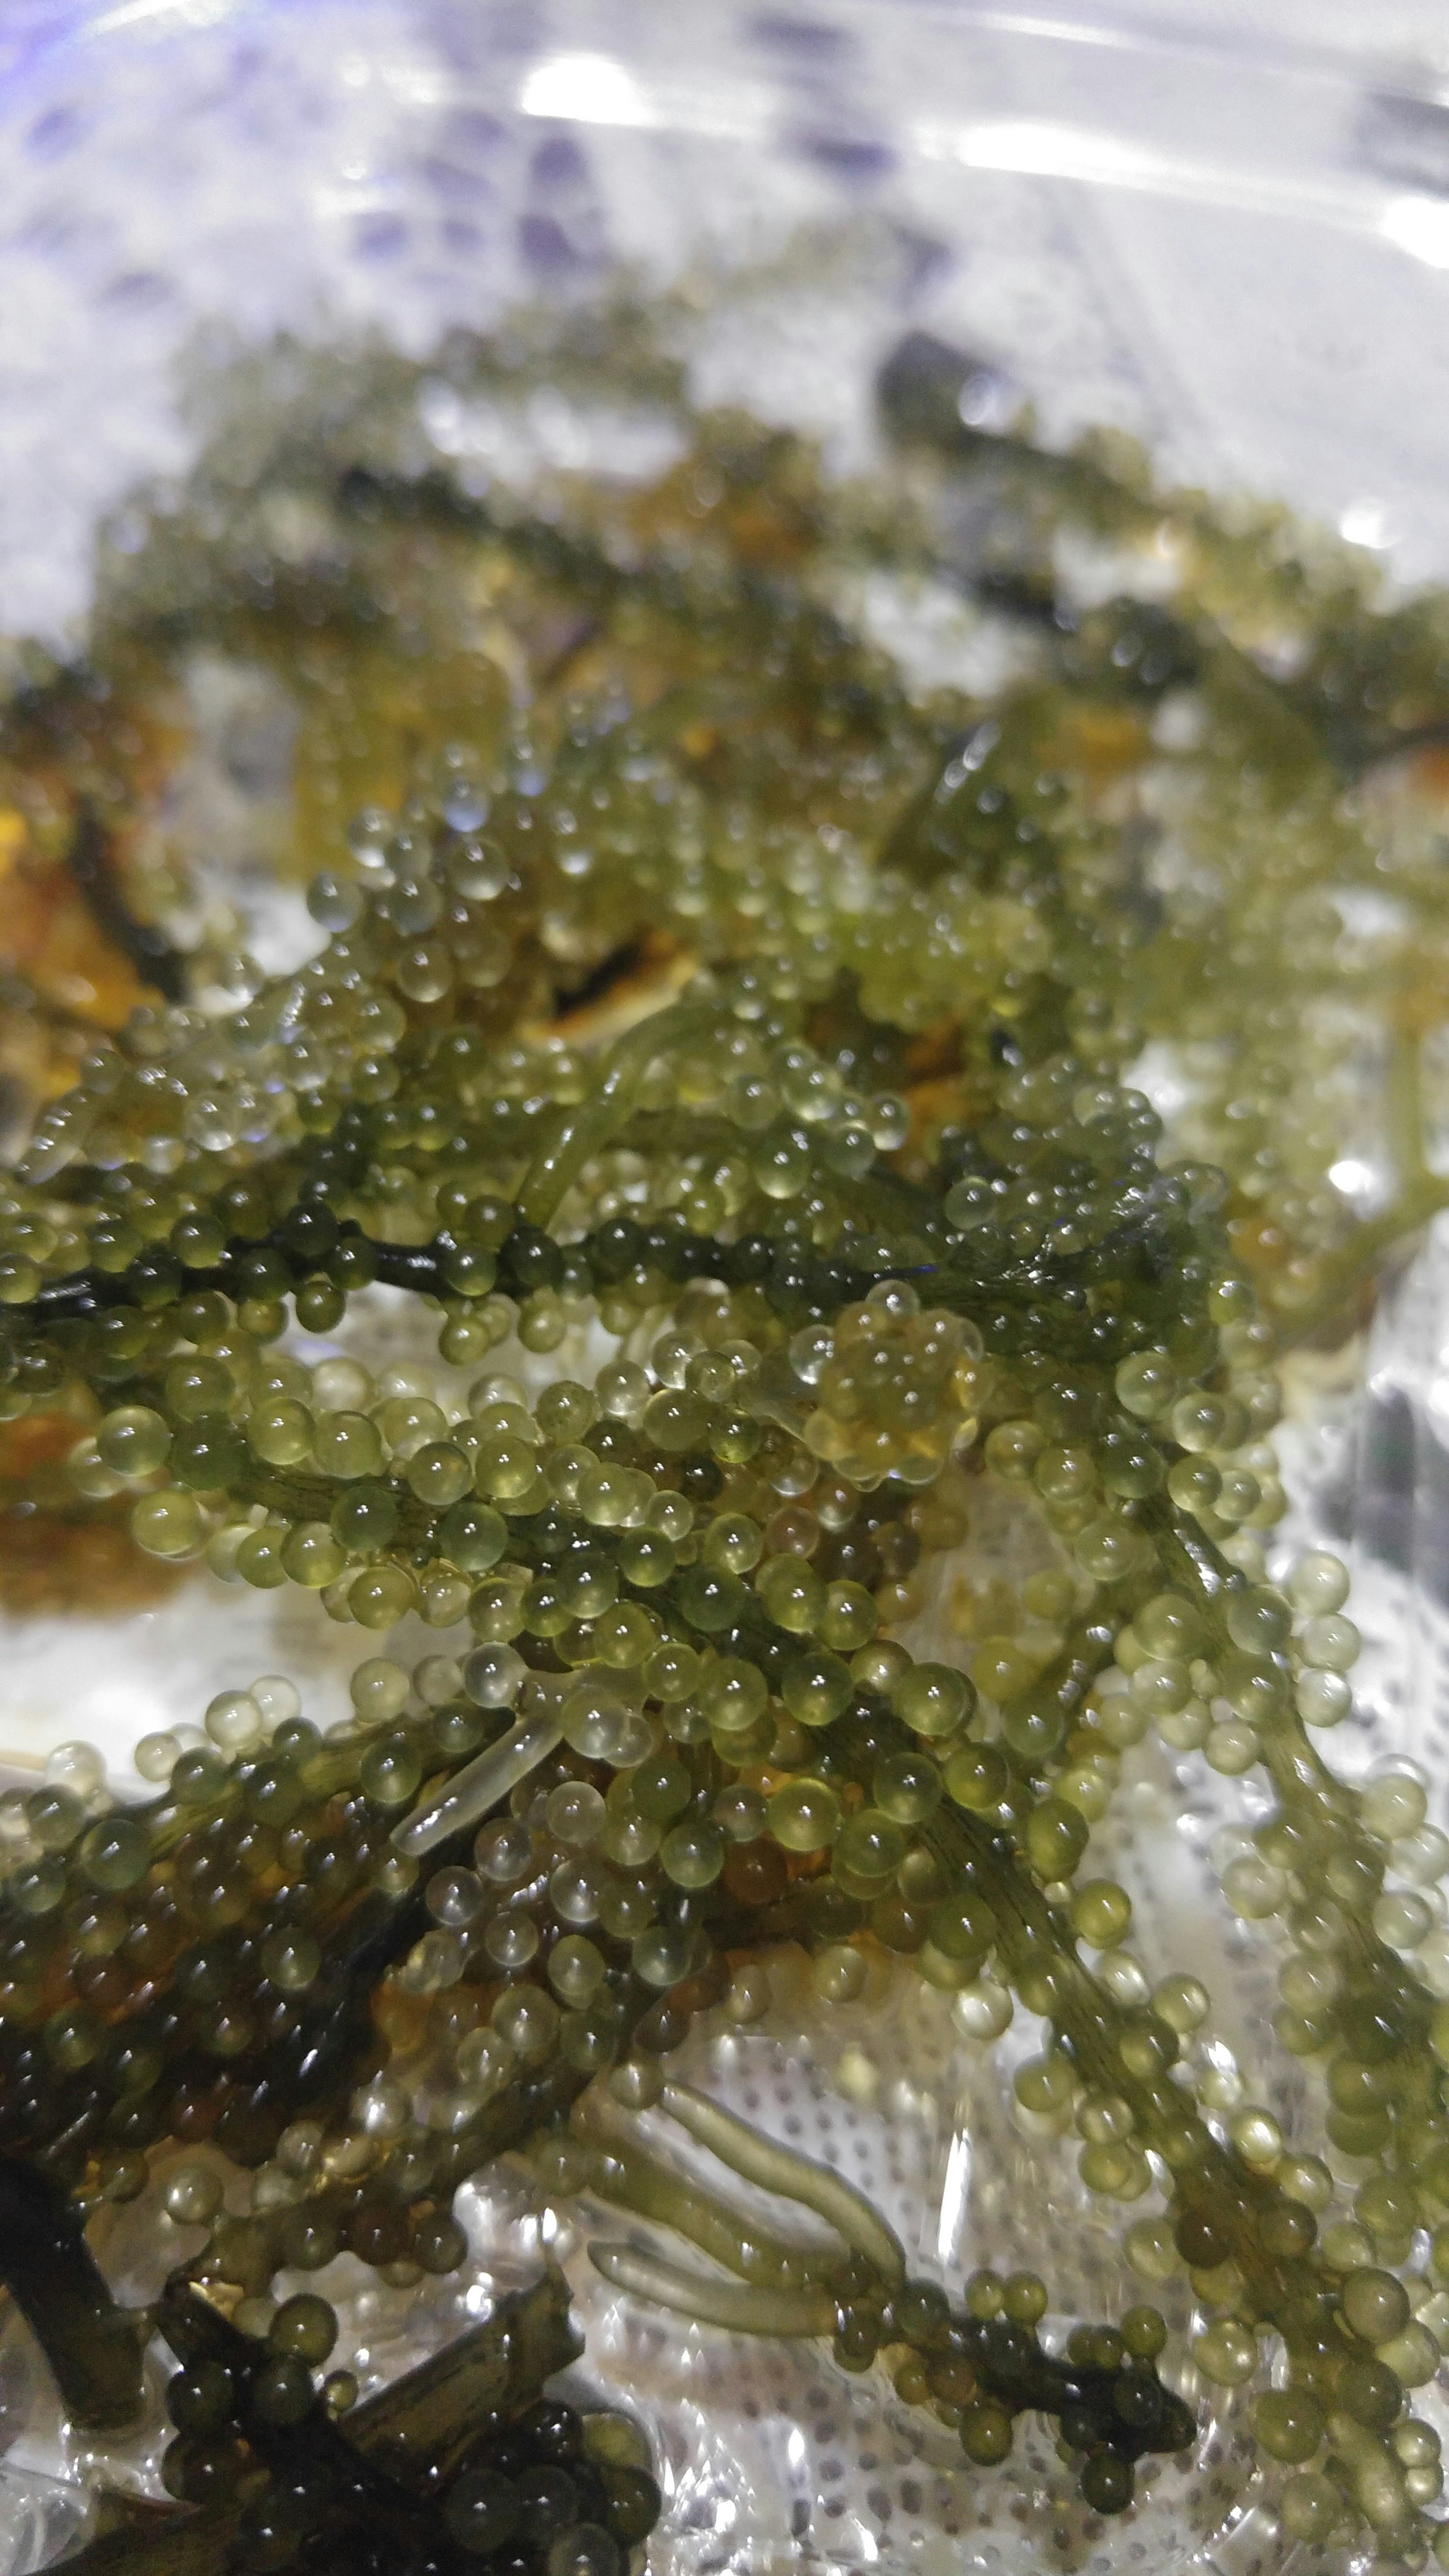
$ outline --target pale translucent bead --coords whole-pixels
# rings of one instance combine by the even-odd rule
[[[356,1361],[344,1358],[332,1358],[320,1362],[312,1372],[312,1387],[316,1408],[327,1412],[350,1413],[363,1411],[374,1399],[375,1390],[370,1373]]]
[[[270,1731],[296,1718],[301,1712],[301,1698],[295,1684],[286,1675],[266,1674],[256,1678],[249,1686],[250,1695],[260,1710],[265,1727]]]
[[[206,1733],[222,1753],[229,1757],[245,1752],[260,1741],[263,1731],[262,1711],[251,1694],[245,1690],[219,1693],[207,1706],[204,1721]]]
[[[103,1756],[92,1743],[75,1739],[55,1747],[47,1757],[44,1776],[46,1784],[66,1788],[83,1801],[105,1787],[106,1771]]]

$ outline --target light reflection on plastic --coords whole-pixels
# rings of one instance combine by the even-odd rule
[[[123,4],[112,9],[93,22],[90,34],[108,34],[125,27],[167,17],[174,18],[184,25],[204,26],[215,23],[231,14],[235,0],[123,0]]]
[[[953,2137],[947,2160],[938,2216],[937,2235],[937,2256],[944,2264],[953,2261],[958,2251],[963,2228],[972,2164],[972,2149],[969,2133],[962,2127]]]
[[[519,111],[528,116],[640,129],[656,126],[660,120],[636,79],[618,62],[603,54],[561,53],[536,65],[526,78],[519,96]]]
[[[1142,146],[1129,139],[1048,121],[992,118],[960,125],[922,119],[911,130],[910,142],[923,159],[953,160],[966,167],[1154,194],[1166,198],[1326,223],[1337,229],[1374,235],[1431,268],[1449,269],[1449,202],[1412,192],[1389,197],[1352,179],[1276,178],[1260,171],[1191,161]]]
[[[1378,229],[1385,239],[1429,267],[1449,270],[1449,204],[1426,195],[1410,194],[1393,198],[1380,217]]]

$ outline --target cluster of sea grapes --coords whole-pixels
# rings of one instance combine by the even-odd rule
[[[643,2108],[695,2013],[763,2011],[762,1947],[805,1943],[825,2007],[860,1993],[873,1950],[912,1959],[986,2041],[1022,2006],[1044,2029],[1014,2088],[1025,2126],[1079,2139],[1083,2184],[1129,2211],[1128,2256],[1150,2282],[1185,2264],[1206,2317],[1193,2354],[1205,2381],[1233,2387],[1282,2357],[1253,2417],[1293,2537],[1366,2525],[1385,2559],[1440,2547],[1438,2438],[1411,2410],[1449,2341],[1449,2243],[1415,2259],[1449,2204],[1447,1838],[1407,1771],[1349,1790],[1316,1741],[1347,1714],[1357,1642],[1337,1561],[1313,1552],[1274,1584],[1276,1336],[1254,1299],[1264,1197],[1311,1248],[1283,1311],[1328,1294],[1352,1221],[1313,1200],[1311,1136],[1278,1160],[1223,1106],[1223,1172],[1164,1148],[1160,1118],[1124,1076],[1201,914],[1192,1007],[1226,1060],[1241,1017],[1202,870],[1133,887],[1130,798],[1169,680],[1209,707],[1200,792],[1272,800],[1285,859],[1255,896],[1264,959],[1294,950],[1307,877],[1343,863],[1352,821],[1300,792],[1313,710],[1271,704],[1190,602],[1176,631],[1082,633],[1070,668],[984,712],[944,692],[924,703],[822,598],[849,532],[790,441],[716,421],[654,494],[576,490],[562,513],[450,500],[449,543],[550,607],[583,603],[591,686],[540,682],[525,736],[497,712],[428,758],[392,811],[370,806],[308,899],[324,944],[288,976],[230,960],[228,1007],[156,1006],[91,1055],[0,1189],[0,1411],[75,1421],[74,1485],[152,1554],[261,1589],[293,1582],[379,1638],[414,1610],[440,1631],[437,1652],[363,1660],[348,1723],[321,1736],[282,1677],[221,1693],[198,1729],[137,1747],[153,1802],[117,1810],[89,1748],[65,1748],[42,1789],[0,1799],[1,2144],[88,2200],[139,2194],[153,2144],[212,2140],[252,2174],[250,2209],[225,2212],[208,2163],[170,2175],[170,2215],[213,2229],[196,2269],[282,2362],[326,2363],[325,2302],[273,2299],[276,2276],[352,2250],[399,2284],[463,2260],[454,2188],[500,2147],[532,2140],[561,2189],[601,2175],[568,2115],[597,2077]],[[948,2410],[973,2461],[1003,2458],[1023,2409],[1054,2411],[1094,2507],[1126,2507],[1136,2458],[1185,2432],[1152,2371],[1166,2332],[1155,2309],[1045,2354],[1040,2283],[974,2281],[964,2319],[901,2282],[869,2234],[827,2302],[781,2263],[777,2330],[828,2333],[847,2368],[889,2356],[901,2394]],[[1129,1749],[1152,1733],[1226,1777],[1262,1772],[1273,1806],[1223,1864],[1229,1906],[1283,1935],[1281,2042],[1323,2076],[1329,2143],[1358,2179],[1297,2148],[1207,2035],[1207,1992],[1170,1963],[1155,1983],[1130,1951],[1131,1899],[1093,1854]],[[369,1368],[335,1338],[377,1282],[431,1301],[440,1360]],[[429,482],[373,487],[353,572],[432,531],[442,503]],[[973,1593],[960,1554],[976,1514],[1001,1508],[1022,1531],[1022,1580]],[[686,2203],[611,2148],[616,2194],[679,2227]],[[218,629],[246,622],[224,543],[205,557]],[[1242,760],[1256,722],[1300,763]],[[309,626],[349,615],[319,569]],[[297,635],[281,616],[266,649],[286,669]]]

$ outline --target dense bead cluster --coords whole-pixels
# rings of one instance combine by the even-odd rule
[[[219,442],[111,585],[95,648],[120,671],[203,638],[279,670],[302,708],[297,829],[314,857],[312,958],[270,979],[233,952],[91,1050],[0,1185],[0,1416],[59,1445],[77,1508],[118,1516],[143,1557],[264,1591],[292,1584],[379,1641],[354,1672],[352,1720],[321,1735],[285,1677],[261,1676],[135,1752],[151,1801],[118,1809],[90,1747],[63,1746],[41,1787],[0,1797],[0,2149],[88,2205],[145,2190],[152,2146],[211,2142],[251,2175],[247,2208],[202,2158],[168,2175],[168,2219],[210,2231],[192,2267],[244,2342],[226,2349],[179,2289],[171,2491],[197,2505],[276,2421],[325,2464],[332,2311],[275,2283],[350,2251],[400,2285],[464,2260],[455,2186],[501,2148],[527,2143],[550,2190],[592,2190],[688,2237],[739,2278],[689,2281],[694,2317],[828,2337],[844,2369],[886,2360],[901,2398],[933,2407],[985,2468],[1028,2410],[1052,2416],[1094,2510],[1126,2510],[1139,2458],[1189,2438],[1155,2307],[1043,2346],[1044,2285],[977,2273],[960,2308],[905,2274],[878,2219],[736,2137],[660,2072],[698,2013],[760,2018],[769,1944],[804,1944],[823,2011],[858,1997],[880,1955],[912,1961],[984,2044],[1024,2011],[1041,2032],[1012,2089],[1027,2134],[1076,2138],[1084,2187],[1124,2210],[1127,2256],[1148,2283],[1191,2275],[1200,2381],[1230,2389],[1279,2358],[1253,2419],[1287,2534],[1367,2531],[1382,2558],[1415,2563],[1437,2542],[1438,2439],[1411,2407],[1449,2345],[1449,2252],[1419,2242],[1449,2212],[1449,1845],[1408,1769],[1345,1786],[1319,1742],[1349,1712],[1357,1638],[1336,1559],[1268,1560],[1286,1506],[1272,1443],[1283,1338],[1343,1314],[1382,1246],[1429,1211],[1419,1059],[1384,1000],[1403,959],[1346,957],[1313,889],[1371,864],[1326,656],[1290,686],[1251,658],[1267,614],[1425,669],[1433,620],[1379,620],[1330,573],[1251,584],[1256,555],[1194,502],[1144,495],[1129,469],[959,436],[944,359],[915,347],[882,387],[918,501],[830,492],[800,443],[733,419],[694,420],[667,369],[681,459],[649,488],[576,477],[532,503],[389,464],[419,381],[383,365],[304,447],[319,557],[256,589],[261,529],[303,472],[284,433],[242,493]],[[1280,1940],[1279,2040],[1318,2084],[1334,2164],[1298,2149],[1236,2071],[1196,1978],[1134,1957],[1131,1899],[1093,1850],[1132,1748],[1150,1737],[1266,1794],[1220,1855],[1226,1905]],[[1060,615],[1037,675],[983,705],[917,690],[845,612],[865,573],[951,573],[952,494],[974,473],[998,487],[996,589],[1019,609],[1063,528],[1181,557],[1177,607]],[[439,2504],[451,2547],[551,2576],[614,2576],[649,2494],[504,2436]],[[724,2159],[823,2208],[849,2252],[825,2275],[595,2123],[667,2100]],[[1329,1182],[1320,1076],[1347,1012],[1385,1037],[1397,1198],[1361,1223]],[[439,1356],[367,1365],[347,1310],[381,1285],[427,1300]],[[465,584],[499,600],[517,687],[456,628]],[[1132,1075],[1150,1039],[1192,1077],[1170,1130]],[[1442,935],[1412,858],[1401,869],[1406,944]],[[1011,1574],[972,1581],[974,1527],[1012,1529]],[[679,2275],[615,2253],[619,2284],[679,2305]],[[89,2298],[69,2249],[76,2308],[50,2328],[61,2374]],[[386,1648],[411,1612],[440,1632],[422,1657]],[[520,352],[515,392],[558,356]]]

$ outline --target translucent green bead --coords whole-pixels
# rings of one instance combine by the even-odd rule
[[[297,1525],[289,1532],[282,1549],[282,1564],[289,1578],[305,1588],[319,1590],[339,1578],[347,1562],[347,1552],[326,1523],[311,1522]]]
[[[659,1863],[665,1874],[673,1883],[687,1890],[699,1889],[712,1884],[720,1875],[726,1851],[725,1839],[720,1826],[711,1819],[701,1818],[678,1824],[665,1834],[659,1850]]]
[[[64,2074],[77,2073],[95,2059],[100,2051],[104,2036],[103,2024],[83,2006],[73,2006],[51,2016],[44,2025],[42,2035],[47,2054],[58,2071]]]
[[[502,1992],[493,2006],[490,2018],[492,2027],[525,2064],[537,2065],[545,2061],[556,2043],[560,2020],[560,2008],[552,1996],[536,1985],[524,1985]]]
[[[1155,1419],[1167,1411],[1176,1396],[1178,1384],[1177,1372],[1166,1352],[1148,1351],[1123,1361],[1117,1369],[1114,1382],[1118,1399],[1127,1411],[1145,1420]]]
[[[848,1944],[834,1944],[819,1952],[813,1961],[811,1975],[815,1993],[827,2004],[839,2005],[858,1999],[868,1982],[868,1963],[862,1952]]]
[[[768,1686],[757,1667],[741,1658],[725,1656],[706,1664],[698,1673],[697,1702],[709,1726],[723,1733],[743,1733],[763,1714],[768,1701]],[[654,1672],[658,1657],[646,1669],[646,1679]]]
[[[1085,1850],[1089,1832],[1087,1820],[1076,1806],[1057,1798],[1046,1798],[1033,1807],[1025,1827],[1026,1851],[1037,1874],[1048,1884],[1071,1878]]]
[[[148,1407],[133,1405],[117,1408],[103,1418],[94,1437],[102,1463],[119,1475],[140,1477],[151,1473],[164,1465],[171,1449],[172,1431],[163,1416]]]
[[[43,1275],[38,1265],[23,1254],[0,1256],[0,1304],[15,1306],[30,1304],[40,1293]]]
[[[901,1753],[887,1755],[876,1765],[872,1780],[872,1796],[875,1806],[896,1824],[908,1826],[925,1820],[941,1802],[944,1784],[938,1766],[925,1755]]]
[[[836,1793],[822,1781],[803,1776],[786,1782],[769,1800],[767,1812],[768,1830],[786,1850],[805,1852],[824,1850],[832,1845],[842,1826],[842,1809]]]
[[[437,1442],[418,1449],[408,1460],[404,1472],[407,1483],[416,1497],[433,1510],[446,1510],[468,1492],[472,1482],[472,1466],[463,1451],[449,1442]]]
[[[92,1827],[80,1844],[81,1865],[94,1885],[109,1892],[124,1891],[138,1884],[145,1875],[151,1862],[151,1834],[142,1821],[113,1816]]]
[[[842,1826],[834,1847],[834,1866],[862,1879],[883,1879],[893,1876],[906,1856],[909,1841],[900,1824],[879,1809],[864,1808],[851,1814]]]
[[[1316,1669],[1336,1674],[1346,1673],[1358,1659],[1361,1643],[1359,1632],[1354,1623],[1338,1614],[1322,1614],[1310,1618],[1304,1625],[1299,1640],[1300,1651],[1306,1664]]]
[[[1172,1502],[1180,1509],[1199,1517],[1209,1514],[1215,1509],[1222,1487],[1222,1477],[1217,1467],[1209,1459],[1187,1456],[1175,1460],[1168,1473],[1167,1490]]]
[[[401,1806],[414,1798],[422,1780],[422,1765],[416,1750],[406,1737],[394,1735],[368,1746],[359,1765],[359,1782],[366,1795],[385,1807]]]
[[[1360,1793],[1360,1814],[1367,1830],[1384,1841],[1396,1841],[1415,1833],[1424,1822],[1428,1805],[1427,1793],[1419,1780],[1403,1772],[1387,1772],[1366,1782]]]
[[[1035,2327],[1046,2312],[1049,2302],[1046,2284],[1034,2273],[1023,2271],[1009,2275],[1004,2282],[1002,2292],[1002,2313],[1013,2323],[1028,2328]]]
[[[1352,1688],[1343,1674],[1333,1671],[1310,1670],[1300,1673],[1295,1685],[1294,1697],[1299,1713],[1306,1724],[1324,1728],[1339,1724],[1350,1714],[1353,1705]]]
[[[261,1589],[277,1588],[288,1579],[282,1553],[289,1531],[284,1527],[267,1525],[251,1532],[237,1548],[236,1566],[239,1577],[251,1587]]]
[[[1294,1608],[1305,1618],[1338,1612],[1349,1594],[1349,1574],[1340,1559],[1326,1551],[1307,1551],[1298,1561],[1288,1579],[1287,1589]]]
[[[378,1429],[369,1416],[360,1412],[340,1411],[319,1414],[314,1428],[313,1447],[318,1467],[322,1474],[348,1480],[378,1476],[383,1466],[383,1449]]]
[[[298,1465],[310,1459],[313,1436],[313,1418],[308,1406],[294,1399],[281,1398],[257,1407],[248,1415],[245,1427],[247,1441],[254,1454],[265,1462],[281,1467]]]
[[[786,1706],[799,1724],[812,1728],[828,1726],[844,1713],[855,1693],[850,1669],[840,1658],[826,1651],[798,1655],[787,1666],[779,1687]]]
[[[167,2178],[162,2195],[166,2215],[179,2225],[207,2225],[220,2209],[223,2193],[222,2176],[212,2168],[195,2164],[176,2167]]]
[[[549,1954],[548,1965],[549,1983],[565,2007],[577,2009],[587,2004],[598,1990],[604,1978],[605,1966],[603,1955],[593,1942],[579,1935],[568,1935],[555,1943]]]
[[[405,1708],[410,1692],[409,1676],[403,1668],[391,1659],[379,1656],[367,1658],[354,1670],[349,1687],[353,1706],[361,1722],[368,1725],[391,1724]]]
[[[758,1563],[764,1545],[760,1525],[746,1514],[731,1513],[715,1518],[704,1533],[700,1551],[703,1562],[715,1569],[740,1574],[747,1572]]]
[[[1204,1650],[1206,1635],[1200,1613],[1184,1595],[1174,1592],[1160,1592],[1135,1611],[1132,1628],[1148,1656],[1170,1663],[1189,1663]]]
[[[755,1575],[755,1591],[767,1616],[792,1634],[809,1635],[825,1612],[826,1586],[804,1561],[792,1555],[771,1557]]]
[[[940,1663],[925,1662],[916,1664],[901,1675],[891,1692],[891,1703],[897,1715],[917,1733],[931,1738],[952,1735],[974,1708],[975,1692],[965,1675]]]
[[[390,1564],[366,1569],[355,1578],[349,1589],[348,1599],[353,1618],[364,1627],[380,1631],[394,1626],[416,1605],[416,1587],[412,1577],[405,1569]]]
[[[1392,2273],[1370,2267],[1351,2272],[1340,2295],[1343,2313],[1353,2330],[1371,2345],[1381,2345],[1402,2332],[1410,2317],[1409,2297],[1403,2285]]]
[[[1007,1794],[1011,1776],[1005,1757],[996,1745],[983,1745],[968,1742],[950,1754],[942,1774],[944,1787],[951,1800],[971,1813],[986,1814],[998,1806]]]
[[[399,1516],[398,1501],[387,1484],[379,1480],[362,1480],[336,1500],[330,1514],[330,1530],[340,1546],[351,1554],[370,1554],[388,1548],[397,1532]]]
[[[931,1910],[927,1935],[933,1947],[947,1960],[964,1963],[983,1960],[998,1936],[999,1926],[993,1909],[981,1894],[968,1890],[941,1899]]]
[[[997,2465],[1010,2455],[1013,2442],[1013,2419],[1004,2407],[989,2399],[981,2399],[967,2406],[962,2413],[959,2436],[965,2456],[977,2466]]]
[[[1323,2473],[1301,2469],[1286,2481],[1279,2500],[1279,2517],[1289,2541],[1313,2542],[1325,2539],[1343,2518],[1344,2507],[1337,2489]]]
[[[1125,1890],[1111,1880],[1097,1879],[1085,1883],[1073,1894],[1072,1919],[1077,1935],[1091,1947],[1103,1949],[1116,1945],[1125,1938],[1132,1921],[1132,1903]]]
[[[1226,1624],[1234,1646],[1253,1654],[1270,1655],[1279,1651],[1286,1643],[1291,1628],[1291,1611],[1281,1595],[1265,1587],[1251,1587],[1245,1591],[1229,1594],[1226,1610]]]
[[[689,1803],[694,1791],[694,1775],[689,1766],[674,1753],[666,1749],[642,1763],[634,1773],[631,1785],[633,1806],[640,1814],[666,1824],[679,1815]]]
[[[824,1645],[840,1654],[854,1653],[865,1646],[876,1636],[880,1614],[874,1599],[864,1586],[851,1581],[835,1581],[827,1586],[824,1608],[818,1624],[818,1633]]]
[[[132,1506],[129,1525],[132,1537],[144,1552],[168,1560],[180,1560],[199,1554],[205,1541],[205,1525],[199,1505],[191,1494],[173,1490],[141,1496]]]
[[[507,1546],[507,1525],[500,1514],[487,1504],[465,1498],[453,1504],[444,1514],[437,1528],[438,1545],[443,1555],[464,1573],[475,1577],[491,1569],[504,1556]]]
[[[268,2329],[267,2342],[275,2354],[294,2356],[312,2367],[319,2366],[328,2358],[337,2341],[338,2323],[335,2311],[328,2302],[315,2294],[302,2293],[285,2300],[277,2310]]]
[[[322,1956],[319,1944],[310,1933],[290,1927],[272,1933],[263,1946],[261,1956],[263,1969],[270,1982],[286,1995],[304,1992],[315,1980],[321,1968]]]

